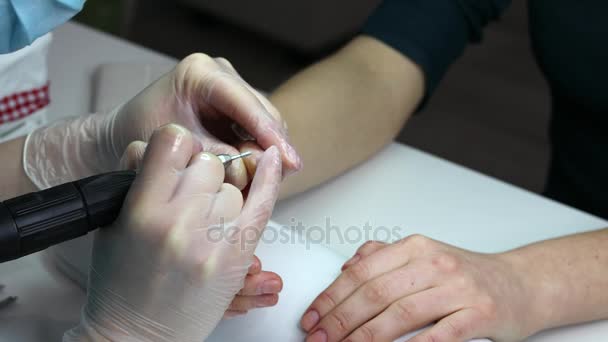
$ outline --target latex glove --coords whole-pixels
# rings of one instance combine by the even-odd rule
[[[461,342],[476,338],[490,338],[495,341],[519,341],[536,332],[539,325],[530,318],[533,311],[540,309],[531,307],[532,295],[524,286],[525,273],[515,267],[504,254],[480,254],[460,249],[420,236],[411,236],[392,244],[373,242],[364,244],[344,266],[342,274],[322,293],[314,300],[301,320],[301,327],[309,333],[306,341],[391,341],[432,323],[437,323],[407,341],[412,342],[440,341],[445,342]]]
[[[279,294],[284,286],[281,277],[274,272],[262,270],[262,262],[254,255],[252,263],[245,278],[243,287],[237,294],[224,314],[224,318],[231,318],[246,314],[250,310],[273,306],[277,304],[279,299]],[[141,169],[144,154],[148,144],[142,141],[136,141],[129,144],[121,161],[121,169]],[[244,159],[255,159],[254,155]]]
[[[41,189],[99,173],[116,170],[120,159],[129,143],[136,141],[147,141],[155,129],[168,123],[177,123],[189,129],[206,151],[216,154],[235,154],[239,151],[234,146],[242,142],[232,128],[235,123],[244,129],[262,149],[266,149],[273,145],[279,147],[285,176],[301,168],[300,158],[288,141],[286,127],[277,110],[269,102],[246,83],[225,59],[215,59],[203,54],[195,54],[186,58],[173,69],[128,102],[109,113],[100,113],[58,122],[35,131],[28,136],[24,149],[24,170],[33,183]],[[237,160],[227,169],[226,180],[241,189],[248,184],[247,171],[242,160]]]
[[[262,156],[247,199],[244,205],[241,193],[236,187],[223,183],[224,169],[218,158],[207,153],[199,153],[200,145],[196,144],[188,131],[176,125],[169,125],[153,135],[144,157],[143,165],[129,192],[117,221],[113,225],[96,231],[89,280],[87,301],[78,327],[66,333],[63,341],[203,341],[219,321],[237,292],[243,287],[243,281],[252,262],[253,252],[272,212],[281,179],[281,162],[277,148],[271,146]]]

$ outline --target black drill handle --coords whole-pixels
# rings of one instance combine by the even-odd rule
[[[107,226],[116,220],[128,191],[136,175],[134,171],[119,171],[92,176],[87,178],[53,187],[42,191],[26,194],[0,203],[0,262],[16,259],[47,248],[56,244],[79,237],[99,227]]]

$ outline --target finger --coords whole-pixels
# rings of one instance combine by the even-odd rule
[[[280,113],[276,107],[270,102],[268,98],[261,93],[256,89],[247,84],[252,92],[255,94],[259,101],[263,104],[266,109],[272,116],[276,121],[280,123],[285,131],[285,132],[289,131],[286,123],[282,117],[281,117]]]
[[[241,212],[243,205],[243,196],[240,190],[239,190],[234,186],[230,184],[224,183],[217,194],[213,199],[213,204],[210,208],[210,211],[206,213],[204,218],[206,222],[213,225],[218,224],[231,224],[233,220],[237,218]],[[206,203],[203,197],[201,205],[205,205]]]
[[[121,170],[136,170],[141,168],[141,166],[147,145],[148,144],[142,141],[132,141],[127,147],[121,158],[119,165]]]
[[[262,155],[264,151],[256,142],[250,141],[241,143],[237,145],[240,153],[250,152],[252,154],[248,157],[243,159],[244,164],[246,168],[248,177],[253,179],[257,166],[257,161]]]
[[[345,262],[341,270],[343,271],[350,266],[354,264],[363,258],[387,246],[389,244],[379,241],[366,241],[363,245],[359,247],[354,256]]]
[[[273,272],[264,271],[254,275],[248,275],[245,279],[244,287],[240,290],[239,295],[252,296],[266,294],[278,294],[282,290],[283,284],[282,280],[277,274]]]
[[[430,288],[433,272],[423,262],[406,266],[382,275],[368,282],[359,288],[350,296],[325,315],[320,315],[321,321],[311,330],[311,334],[318,330],[322,330],[328,335],[328,340],[333,341],[341,340],[358,327],[383,311],[399,299]]]
[[[486,337],[482,334],[478,334],[477,327],[481,320],[480,314],[476,311],[472,309],[466,309],[464,310],[458,311],[442,319],[433,326],[410,339],[409,342],[422,342],[431,341],[454,342],[464,342],[477,337]]]
[[[367,321],[348,336],[347,340],[358,341],[365,341],[372,340],[370,337],[375,341],[393,341],[406,334],[421,328],[446,316],[464,307],[459,300],[455,300],[453,294],[446,291],[444,287],[435,287],[411,295],[403,297],[391,304],[388,308],[378,315]]]
[[[254,254],[252,263],[250,266],[248,270],[248,275],[254,275],[260,273],[262,267],[260,259],[256,256]]]
[[[263,294],[265,295],[249,296],[245,296],[237,295],[234,299],[229,306],[228,310],[237,311],[247,311],[253,309],[273,306],[277,304],[279,298],[278,294]]]
[[[203,97],[207,104],[236,122],[246,130],[249,134],[253,136],[261,147],[266,149],[272,146],[278,146],[286,170],[299,170],[302,164],[299,156],[288,140],[284,127],[266,109],[254,93],[238,79],[225,73],[217,72],[215,77],[203,86]]]
[[[264,152],[260,161],[250,189],[248,197],[241,214],[237,220],[237,226],[240,227],[240,238],[244,245],[249,251],[253,252],[271,215],[278,196],[282,170],[279,153],[277,148],[273,146]],[[256,236],[244,236],[252,233]]]
[[[214,60],[225,70],[239,77],[240,77],[240,75],[229,60],[223,57],[215,57]]]
[[[194,197],[211,194],[215,198],[223,185],[224,175],[224,168],[223,164],[219,158],[212,154],[207,152],[203,152],[195,155],[191,158],[187,167],[184,171],[175,194],[179,196]]]
[[[232,184],[241,190],[247,186],[248,182],[248,172],[244,160],[248,158],[234,160],[225,170],[225,182]],[[203,145],[205,146],[205,151],[218,155],[222,154],[233,155],[239,154],[239,149],[213,138],[206,137],[203,141]]]
[[[234,318],[240,316],[246,315],[248,313],[247,311],[243,311],[227,310],[224,314],[223,318],[225,319],[229,319]]]
[[[284,122],[277,108],[269,101],[267,97],[248,83],[242,77],[234,67],[231,62],[224,58],[220,57],[214,59],[222,66],[225,71],[231,74],[240,79],[247,88],[255,95],[265,108],[273,117],[276,120],[280,122]],[[287,129],[286,124],[283,124],[284,128]]]
[[[151,137],[143,159],[142,169],[135,181],[134,187],[142,187],[145,183],[145,188],[132,192],[141,194],[148,198],[152,198],[156,200],[169,200],[172,196],[184,170],[193,154],[195,146],[191,134],[187,129],[175,124],[168,124],[155,131]]]
[[[403,243],[395,243],[387,246],[353,264],[344,270],[333,283],[318,296],[314,300],[309,307],[301,321],[301,326],[305,331],[309,331],[313,326],[311,317],[315,317],[319,319],[323,317],[341,303],[362,285],[375,278],[383,274],[402,266],[406,265],[409,261],[409,249],[403,247]]]

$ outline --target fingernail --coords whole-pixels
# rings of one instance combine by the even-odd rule
[[[343,270],[349,267],[358,262],[361,258],[359,254],[355,254],[354,256],[345,262],[341,269],[342,270]]]
[[[251,265],[250,265],[248,270],[248,274],[256,274],[260,272],[261,271],[261,267],[260,263],[256,260],[254,260]]]
[[[214,159],[212,158],[216,158],[218,157],[208,152],[202,152],[197,155],[199,159],[207,161]]]
[[[301,321],[301,327],[306,331],[308,331],[314,327],[318,322],[320,318],[319,314],[316,310],[312,309],[311,309],[304,315]]]
[[[165,131],[170,133],[174,138],[172,149],[173,152],[177,151],[180,147],[186,134],[190,133],[189,132],[188,130],[181,126],[173,123],[171,123],[160,127],[159,130],[165,130]]]
[[[157,128],[160,130],[166,129],[172,131],[172,133],[179,134],[185,134],[188,132],[187,129],[182,126],[178,124],[173,123],[169,123]]]
[[[292,145],[285,143],[284,145],[284,149],[291,164],[293,164],[296,170],[300,170],[302,166],[302,162],[298,154]]]
[[[258,294],[273,294],[277,293],[281,291],[281,282],[277,280],[269,280],[265,281],[259,286],[257,290]]]
[[[319,329],[311,335],[306,338],[306,342],[326,342],[327,340],[327,336],[326,332],[322,329]]]

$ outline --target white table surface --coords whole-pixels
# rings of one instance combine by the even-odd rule
[[[501,251],[535,241],[552,237],[608,227],[608,222],[480,174],[409,147],[396,143],[389,146],[368,162],[317,188],[278,204],[273,221],[286,225],[301,222],[305,227],[326,226],[327,219],[335,226],[330,247],[347,257],[365,240],[357,238],[356,230],[349,230],[350,243],[338,243],[335,238],[338,230],[344,232],[350,226],[363,228],[367,222],[373,227],[397,227],[398,236],[420,233],[462,247],[485,252]],[[50,70],[52,103],[49,111],[56,117],[85,113],[90,109],[92,75],[100,64],[115,62],[174,63],[174,59],[75,24],[69,23],[56,30],[50,58]],[[73,324],[79,314],[75,298],[82,299],[82,291],[68,283],[48,274],[38,254],[0,266],[0,282],[7,284],[7,293],[21,296],[17,306],[0,312],[0,341],[13,341],[15,336],[20,336],[20,340],[26,340],[22,331],[29,330],[33,335],[43,333],[54,336]],[[608,340],[608,321],[602,321],[544,332],[528,340],[534,342],[596,341]],[[318,238],[319,228],[310,228],[312,240]]]

